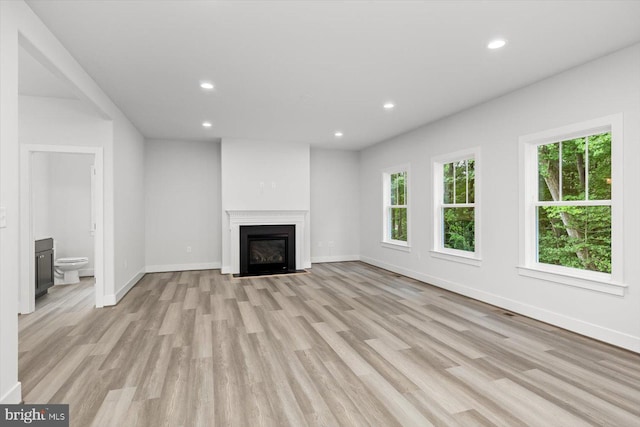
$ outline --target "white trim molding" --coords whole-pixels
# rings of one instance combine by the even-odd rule
[[[95,210],[94,259],[95,295],[95,306],[99,308],[105,305],[104,298],[112,298],[106,294],[106,289],[111,288],[110,283],[106,283],[107,271],[113,271],[113,266],[105,263],[108,253],[105,247],[113,241],[113,236],[107,236],[105,232],[105,218],[104,163],[103,148],[94,146],[74,146],[35,144],[22,144],[20,148],[20,236],[20,253],[19,312],[23,314],[30,313],[35,310],[35,297],[33,284],[35,280],[34,249],[34,237],[32,187],[32,160],[33,154],[39,152],[81,154],[88,154],[94,156],[95,190],[92,195],[92,204]]]
[[[471,252],[468,256],[462,251],[457,251],[450,253],[443,251],[439,251],[432,250],[430,253],[431,257],[453,262],[465,264],[477,267],[481,267],[483,261],[479,258],[476,258]]]
[[[564,269],[569,271],[569,273],[564,273],[561,266],[553,272],[551,268],[545,269],[541,266],[537,268],[531,268],[523,266],[518,266],[518,272],[520,275],[562,284],[620,296],[624,296],[628,286],[624,284],[611,281],[608,274],[593,272],[589,272],[582,277],[579,275],[582,271],[573,269]]]
[[[14,386],[10,388],[8,392],[3,395],[0,399],[0,404],[18,404],[22,402],[21,382],[17,382]]]
[[[245,225],[284,225],[291,224],[295,226],[296,262],[296,269],[300,270],[311,267],[310,246],[308,235],[308,230],[306,226],[308,219],[309,211],[305,210],[226,210],[229,222],[229,238],[228,259],[230,261],[228,266],[223,265],[221,271],[224,274],[238,274],[240,270],[240,226]]]
[[[391,240],[393,241],[384,241],[380,242],[381,246],[385,248],[410,253],[411,251],[411,247],[407,244],[405,242],[401,242],[395,241]]]
[[[91,269],[83,269],[79,270],[79,277],[93,277],[95,274],[95,272],[93,268],[89,268]]]
[[[312,264],[315,263],[324,263],[341,262],[360,261],[360,255],[335,255],[333,256],[328,256],[312,257],[311,260]]]
[[[431,160],[433,175],[433,198],[432,202],[433,222],[433,236],[432,249],[429,253],[432,257],[476,266],[480,266],[482,262],[481,255],[481,181],[482,177],[481,170],[481,147],[472,147],[443,155],[434,156]],[[444,230],[442,209],[446,207],[472,207],[474,211],[474,252],[444,247]],[[454,203],[447,205],[443,204],[444,193],[444,165],[458,161],[474,160],[474,180],[473,184],[474,196],[473,202],[459,203]]]
[[[205,263],[175,264],[167,265],[154,265],[146,266],[145,271],[147,273],[177,272],[186,271],[210,270],[219,269],[221,268],[221,262],[207,262]]]
[[[520,244],[518,273],[524,276],[624,297],[627,287],[623,275],[623,117],[623,113],[611,115],[519,137],[520,176],[519,181],[520,204],[519,209],[519,236]],[[537,258],[537,231],[536,208],[542,203],[549,205],[568,205],[593,206],[611,204],[611,274],[540,263]],[[611,131],[611,201],[570,201],[559,203],[538,201],[538,146]]]
[[[116,292],[116,304],[135,286],[139,283],[139,282],[145,275],[145,269],[142,269],[132,277],[121,289]]]
[[[382,229],[382,235],[381,246],[388,248],[401,250],[407,252],[411,252],[411,205],[412,201],[411,186],[411,171],[410,163],[399,165],[385,168],[381,170],[382,178],[383,205],[382,207],[383,211],[382,216],[383,220]],[[390,235],[389,224],[389,210],[392,206],[391,204],[390,183],[391,175],[405,172],[406,176],[405,183],[405,204],[397,207],[404,207],[406,210],[407,232],[407,241],[393,240]]]

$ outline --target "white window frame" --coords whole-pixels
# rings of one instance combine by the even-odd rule
[[[615,295],[624,296],[626,287],[623,281],[622,261],[623,209],[623,114],[619,113],[566,126],[519,137],[520,153],[520,247],[518,271],[520,275]],[[537,223],[536,214],[538,203],[538,171],[537,152],[540,145],[583,137],[604,132],[611,132],[611,161],[612,165],[611,224],[611,259],[612,269],[611,274],[537,262]]]
[[[381,244],[383,247],[410,252],[411,248],[410,242],[411,228],[411,202],[412,198],[411,191],[411,173],[409,163],[383,169],[382,174],[383,201],[382,205],[383,213],[383,234]],[[390,180],[391,174],[406,172],[406,179],[405,183],[406,193],[406,205],[407,217],[407,242],[403,241],[391,239],[390,234],[389,223],[390,219],[389,214],[391,196],[390,191]]]
[[[477,266],[481,266],[481,190],[481,147],[474,147],[462,150],[432,158],[433,182],[433,244],[431,252],[431,257]],[[444,247],[443,207],[474,207],[474,252],[448,248]],[[445,164],[474,159],[474,203],[462,204],[458,203],[448,204],[443,204],[444,188],[444,180],[443,173]]]

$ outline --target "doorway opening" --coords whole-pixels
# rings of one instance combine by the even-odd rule
[[[43,155],[60,160],[64,157],[83,157],[84,162],[93,166],[87,171],[91,178],[91,219],[86,230],[92,234],[92,261],[91,272],[95,279],[95,307],[99,308],[104,306],[104,243],[103,181],[103,147],[71,146],[43,145],[26,144],[21,146],[20,163],[21,184],[20,189],[20,198],[22,217],[20,239],[20,275],[19,310],[21,314],[32,313],[35,309],[35,305],[37,278],[36,273],[37,267],[37,259],[34,255],[36,250],[36,242],[48,237],[42,226],[43,221],[39,218],[42,214],[37,211],[38,193],[37,182],[34,178],[34,173]],[[65,247],[56,248],[63,252],[59,255],[76,256],[69,252],[65,253]],[[83,276],[83,271],[79,271],[79,275]],[[60,283],[64,282],[64,278],[60,278]],[[85,269],[84,275],[89,275]]]

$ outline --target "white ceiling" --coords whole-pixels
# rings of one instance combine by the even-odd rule
[[[174,1],[85,1],[29,0],[28,4],[147,138],[200,140],[226,137],[309,143],[316,146],[357,149],[386,139],[595,58],[640,41],[640,1]],[[485,48],[489,40],[499,36],[508,39],[507,47],[494,52]],[[208,95],[198,87],[201,79],[212,79],[217,89]],[[382,104],[391,99],[398,106],[392,112],[382,110]],[[214,124],[209,130],[200,125],[206,119]],[[332,135],[337,129],[345,133],[341,140]]]

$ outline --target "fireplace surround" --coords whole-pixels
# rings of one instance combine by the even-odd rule
[[[310,256],[310,243],[309,212],[305,210],[234,210],[230,209],[225,211],[227,215],[223,224],[222,260],[222,273],[238,275],[240,271],[240,227],[248,225],[295,225],[295,270],[303,270],[311,267]]]

